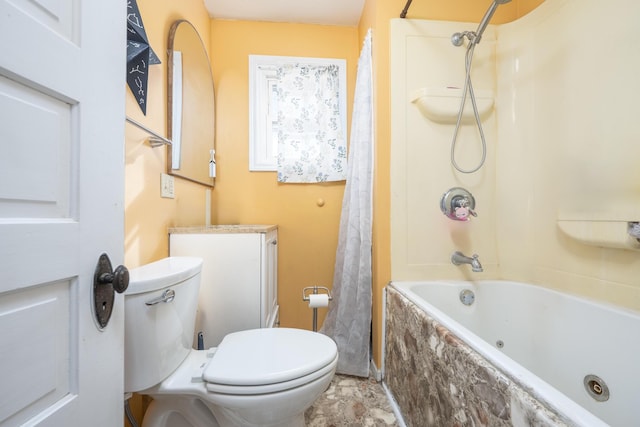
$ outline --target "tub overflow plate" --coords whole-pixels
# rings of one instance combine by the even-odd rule
[[[469,306],[473,304],[475,300],[475,296],[474,292],[468,289],[465,289],[461,291],[459,296],[460,300],[464,305]]]

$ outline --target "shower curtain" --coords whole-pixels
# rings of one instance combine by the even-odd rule
[[[320,331],[334,339],[338,347],[339,355],[337,372],[350,375],[368,377],[369,363],[372,294],[371,244],[372,230],[373,147],[372,61],[371,56],[371,29],[365,39],[358,64],[347,171],[347,179],[343,200],[332,292],[333,298],[323,325]]]

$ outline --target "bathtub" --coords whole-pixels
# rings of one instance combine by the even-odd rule
[[[554,291],[543,287],[508,281],[434,281],[430,282],[393,282],[387,287],[385,381],[406,419],[409,412],[409,425],[479,425],[513,425],[640,426],[640,313],[599,303]],[[471,394],[474,390],[481,394],[474,410]],[[454,375],[460,375],[460,381],[477,378],[468,384],[455,384]],[[422,401],[415,394],[429,394],[429,401]],[[431,404],[442,408],[423,409]],[[458,353],[451,357],[448,348]],[[496,417],[494,421],[487,421],[488,416]],[[472,368],[467,360],[475,361]],[[453,401],[440,403],[445,398]]]

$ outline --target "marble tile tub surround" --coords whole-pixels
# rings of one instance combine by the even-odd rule
[[[446,426],[458,427],[467,426],[516,426],[554,427],[575,425],[546,406],[498,370],[444,327],[415,305],[390,285],[386,290],[387,294],[386,317],[385,381],[389,390],[399,407],[407,427]]]

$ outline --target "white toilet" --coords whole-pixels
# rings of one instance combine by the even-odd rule
[[[333,340],[322,334],[304,330],[283,328],[255,329],[228,334],[216,349],[204,350],[193,350],[192,345],[202,260],[194,257],[169,257],[130,271],[130,283],[125,295],[125,391],[150,395],[154,399],[144,416],[143,427],[252,426],[304,426],[304,412],[325,391],[334,375],[338,357],[337,348]]]

